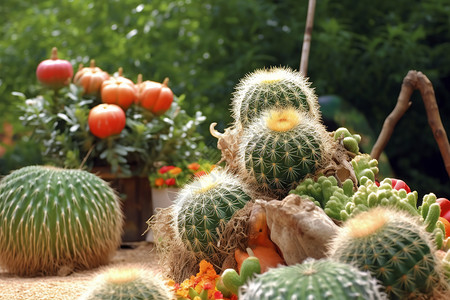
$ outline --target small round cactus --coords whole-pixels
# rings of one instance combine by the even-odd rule
[[[310,174],[314,174],[327,160],[330,152],[329,148],[332,142],[323,125],[317,121],[294,109],[288,109],[278,110],[268,110],[257,120],[250,125],[243,135],[239,150],[239,157],[240,171],[243,177],[249,180],[250,184],[255,185],[262,191],[283,197],[298,185],[300,181]]]
[[[119,200],[114,190],[103,180],[91,173],[80,170],[72,170],[41,166],[29,166],[17,170],[2,179],[0,183],[0,264],[12,273],[20,275],[55,274],[62,270],[83,269],[93,268],[106,263],[120,244],[123,218]]]
[[[189,250],[201,256],[209,257],[216,255],[218,238],[217,230],[231,219],[235,212],[244,207],[247,202],[251,200],[242,184],[236,176],[229,173],[225,170],[215,168],[211,173],[201,176],[189,184],[185,185],[179,192],[175,200],[174,211],[176,222],[176,229],[179,233],[182,240]]]
[[[270,69],[261,69],[249,74],[240,81],[237,86],[232,101],[232,106],[233,116],[236,122],[244,127],[258,117],[260,113],[267,109],[280,108],[293,108],[307,113],[311,118],[316,119],[320,118],[320,113],[317,98],[307,79],[298,72],[292,70],[287,68],[272,68]]]
[[[239,300],[250,300],[257,299],[261,300],[280,299],[313,299],[317,300],[326,299],[340,299],[344,300],[349,299],[372,300],[386,299],[386,295],[382,292],[382,288],[372,276],[367,272],[362,271],[348,264],[333,261],[326,259],[316,260],[308,259],[301,264],[280,267],[271,269],[249,281],[239,291]]]
[[[425,295],[432,295],[435,289],[439,288],[442,281],[440,267],[434,254],[434,247],[429,234],[418,221],[404,212],[385,207],[377,207],[361,213],[348,220],[344,225],[343,229],[337,236],[332,244],[331,258],[347,263],[351,263],[364,271],[370,271],[384,286],[387,293],[391,299],[402,299],[408,297],[417,297]]]
[[[164,300],[168,300],[175,299],[175,297],[163,280],[150,269],[139,266],[118,266],[116,267],[111,267],[100,274],[94,282],[92,286],[79,300],[120,300],[141,299]]]

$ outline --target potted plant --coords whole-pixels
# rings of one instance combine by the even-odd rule
[[[39,65],[37,75],[44,88],[38,96],[30,98],[19,92],[14,93],[23,100],[19,103],[21,123],[30,133],[28,138],[38,144],[45,164],[68,168],[81,168],[89,170],[112,183],[124,200],[125,216],[130,209],[129,220],[138,224],[125,229],[125,237],[128,230],[133,233],[131,239],[138,239],[145,230],[145,222],[151,213],[149,174],[157,172],[157,161],[172,164],[175,159],[185,158],[196,159],[201,157],[204,145],[202,136],[197,131],[197,127],[206,119],[199,110],[193,117],[182,108],[185,100],[185,95],[176,97],[167,85],[167,80],[162,84],[151,81],[139,82],[135,84],[129,79],[124,77],[121,69],[111,76],[92,64],[87,68],[80,67],[72,79],[68,71],[68,65],[56,57],[53,51],[51,59]],[[65,73],[57,77],[61,63],[66,68]]]

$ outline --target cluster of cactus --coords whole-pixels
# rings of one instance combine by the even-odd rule
[[[85,294],[81,296],[79,300],[117,300],[140,299],[167,300],[175,299],[175,296],[162,278],[154,273],[151,269],[139,266],[120,266],[116,267],[112,267],[102,272],[93,283],[92,287],[87,290]]]
[[[239,145],[238,154],[240,175],[253,186],[260,191],[275,197],[282,198],[302,180],[308,175],[313,174],[323,166],[329,157],[331,145],[333,141],[321,121],[317,97],[306,78],[299,73],[285,68],[273,68],[266,70],[259,70],[246,76],[237,86],[232,101],[233,116],[235,120],[234,127],[242,130],[242,135]]]
[[[307,259],[303,263],[289,266],[284,266],[271,269],[249,281],[239,290],[239,299],[244,300],[261,299],[259,300],[280,299],[340,299],[344,300],[349,299],[358,299],[363,300],[374,299],[386,299],[386,295],[382,292],[382,288],[372,276],[369,272],[362,271],[348,264],[326,259],[317,260]]]
[[[28,166],[15,171],[3,178],[0,184],[0,264],[12,273],[20,275],[56,274],[66,268],[69,273],[72,269],[87,269],[96,267],[107,262],[120,244],[123,220],[120,203],[116,193],[106,182],[88,171],[63,169],[53,167],[37,166]]]
[[[252,200],[238,178],[234,175],[223,169],[216,168],[210,173],[197,178],[192,182],[184,186],[177,195],[174,206],[174,211],[176,222],[176,229],[187,248],[201,257],[210,258],[217,253],[218,230],[230,220],[236,211],[243,208],[247,202]]]
[[[431,236],[424,228],[420,221],[413,218],[405,212],[385,207],[377,207],[357,215],[348,220],[333,241],[330,254],[330,258],[346,263],[351,263],[364,271],[368,271],[380,281],[391,299],[403,299],[409,297],[429,296],[437,293],[443,282],[440,266],[435,255],[435,248],[431,240]]]

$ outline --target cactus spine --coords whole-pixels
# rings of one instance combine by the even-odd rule
[[[79,300],[117,300],[140,299],[165,300],[175,299],[175,297],[163,280],[149,269],[142,267],[118,266],[120,267],[113,267],[106,270],[98,276],[93,285]]]
[[[301,264],[280,267],[271,269],[251,280],[240,289],[239,300],[248,300],[257,299],[261,300],[278,299],[313,299],[317,300],[326,299],[359,299],[363,300],[376,299],[386,299],[385,295],[381,292],[381,288],[368,272],[361,271],[350,265],[325,259],[319,260],[308,259]]]
[[[277,195],[284,196],[300,182],[306,175],[315,173],[327,159],[330,143],[330,138],[322,124],[293,108],[280,110],[272,110],[264,112],[260,119],[254,121],[243,134],[242,141],[239,149],[240,171],[244,178],[248,179],[250,184],[258,186],[260,190]]]
[[[83,269],[96,267],[107,262],[120,243],[122,228],[122,214],[118,197],[112,188],[105,182],[93,174],[80,170],[71,170],[40,166],[30,166],[14,171],[0,182],[0,264],[13,273],[20,275],[56,274],[60,268]]]
[[[174,210],[176,222],[176,229],[179,233],[182,240],[189,250],[201,256],[209,257],[216,255],[218,237],[217,230],[231,219],[235,212],[244,207],[247,202],[250,201],[250,197],[246,192],[240,181],[233,175],[224,170],[216,168],[209,174],[202,176],[189,184],[185,185],[179,192],[175,202],[175,206]]]
[[[314,119],[319,119],[320,115],[317,97],[306,78],[299,73],[287,68],[273,68],[269,69],[258,70],[249,74],[240,81],[236,87],[232,103],[233,116],[237,123],[244,127],[254,119],[259,118],[259,114],[267,109],[278,108],[286,108],[290,107],[304,112]]]
[[[331,258],[347,263],[351,263],[363,270],[371,272],[385,287],[387,294],[393,299],[402,299],[406,297],[417,297],[425,295],[432,295],[435,289],[439,288],[442,281],[440,268],[434,255],[434,247],[429,235],[415,219],[403,212],[382,207],[377,207],[366,212],[361,213],[348,220],[344,225],[343,229],[334,240],[331,253]]]

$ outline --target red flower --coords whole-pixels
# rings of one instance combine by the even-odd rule
[[[175,178],[169,178],[165,180],[166,185],[171,186],[175,185],[176,183],[176,182]]]
[[[203,176],[207,174],[205,171],[200,171],[195,173],[194,172],[194,176],[199,177]]]
[[[223,294],[219,291],[216,291],[214,294],[214,299],[217,300],[222,299],[224,298]]]
[[[160,174],[164,174],[170,170],[176,167],[174,166],[164,166],[162,167],[158,170],[159,175]]]

